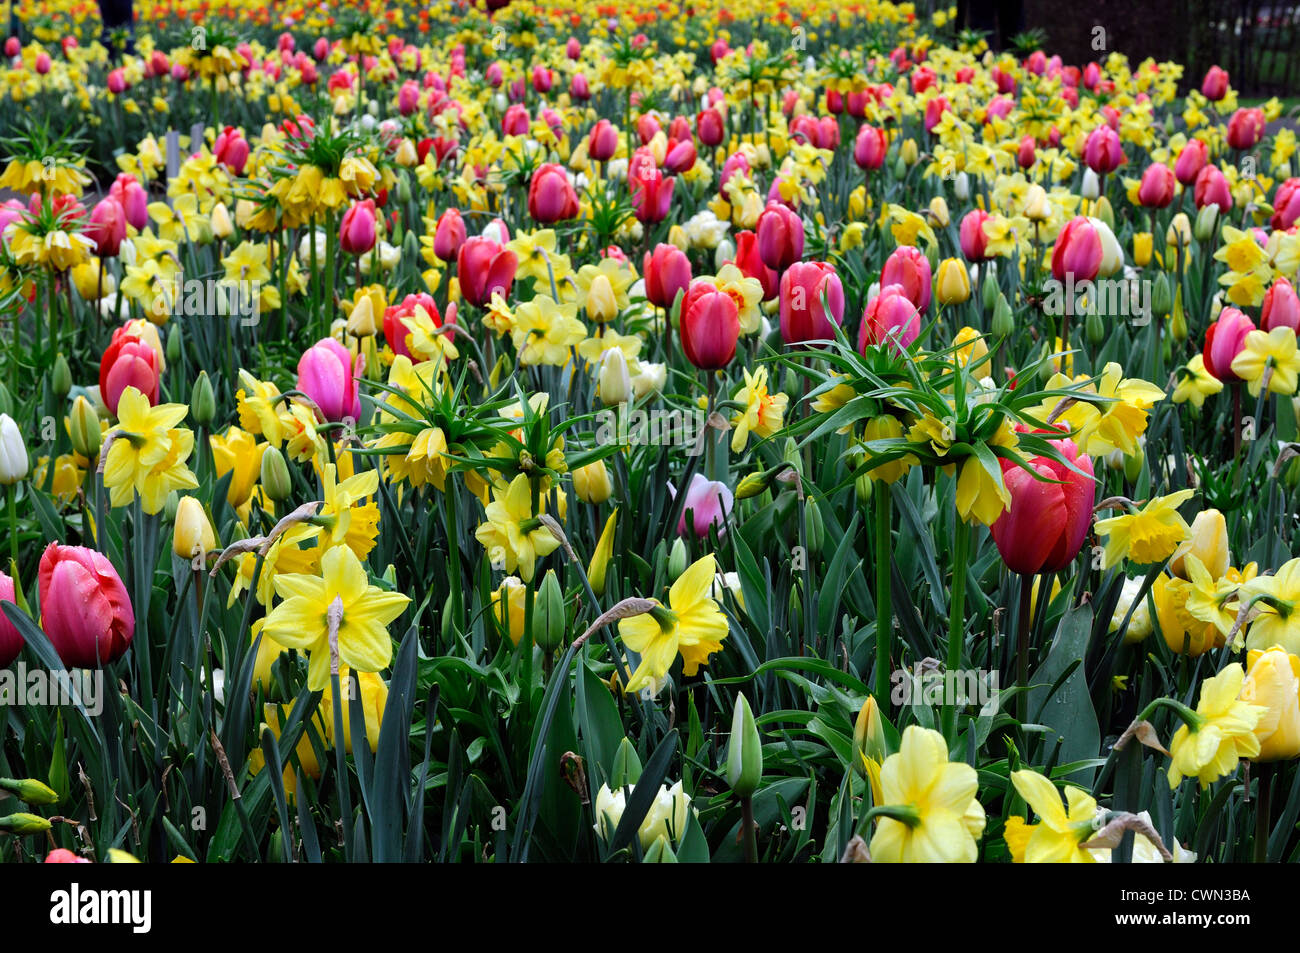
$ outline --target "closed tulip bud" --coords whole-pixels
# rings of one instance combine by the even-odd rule
[[[1100,194],[1100,182],[1098,176],[1091,168],[1086,168],[1084,172],[1080,192],[1081,197],[1088,200],[1094,200],[1098,198]]]
[[[1259,763],[1300,758],[1300,658],[1275,645],[1267,651],[1253,650],[1247,654],[1247,673],[1239,693],[1239,699],[1265,708],[1266,712],[1253,729],[1260,746],[1259,754],[1250,759]]]
[[[169,331],[165,347],[165,356],[167,361],[172,362],[177,362],[181,359],[183,345],[182,330],[179,322],[173,323]]]
[[[17,424],[8,414],[0,414],[0,485],[13,485],[26,477],[29,470],[28,452]]]
[[[572,474],[574,489],[579,499],[586,503],[595,504],[605,503],[613,493],[613,481],[603,460],[597,460],[591,463],[573,470]]]
[[[180,498],[176,511],[173,538],[173,550],[176,555],[187,560],[199,557],[217,548],[217,542],[210,522],[202,505],[197,498],[188,495]]]
[[[731,727],[726,772],[727,781],[735,795],[741,798],[749,798],[757,789],[762,778],[763,760],[761,741],[753,714],[745,697],[742,693],[737,696]]]
[[[1151,304],[1152,312],[1158,317],[1162,318],[1170,314],[1173,305],[1171,288],[1167,274],[1161,270],[1153,284],[1151,298]]]
[[[1191,244],[1194,236],[1190,221],[1186,213],[1179,212],[1172,219],[1166,234],[1166,245],[1176,248],[1181,244],[1184,249]]]
[[[971,293],[969,273],[964,263],[955,258],[949,258],[940,263],[936,281],[935,296],[941,305],[961,304],[968,300]]]
[[[899,152],[900,158],[906,166],[910,167],[918,161],[919,155],[919,148],[917,143],[913,138],[909,138],[903,141]]]
[[[395,193],[398,202],[405,204],[411,201],[413,193],[410,181],[410,176],[404,172],[396,176]]]
[[[1208,242],[1217,234],[1220,210],[1218,204],[1209,204],[1200,209],[1196,217],[1193,233],[1194,238],[1199,242]]]
[[[1184,579],[1190,579],[1190,572],[1186,565],[1186,556],[1193,555],[1200,561],[1214,579],[1220,579],[1226,574],[1231,561],[1230,547],[1225,517],[1219,510],[1211,508],[1199,512],[1191,524],[1191,536],[1178,547],[1169,561],[1169,572]]]
[[[414,144],[410,138],[404,138],[400,143],[394,157],[395,162],[400,166],[404,168],[411,168],[419,164],[418,154]]]
[[[903,158],[901,148],[899,154],[893,166],[893,173],[895,178],[900,180],[905,178],[908,170],[908,165],[904,158]]]
[[[1133,235],[1133,257],[1135,265],[1140,268],[1144,268],[1150,264],[1153,254],[1154,238],[1150,232],[1138,232]]]
[[[346,325],[348,333],[355,337],[366,338],[374,336],[377,332],[377,328],[373,304],[369,295],[362,295],[350,314]]]
[[[46,784],[34,779],[18,779],[0,778],[0,790],[6,790],[26,803],[34,805],[50,805],[58,803],[59,799],[58,794]]]
[[[1100,345],[1106,338],[1106,330],[1098,309],[1090,309],[1085,319],[1085,334],[1089,344]]]
[[[969,177],[966,172],[962,171],[956,175],[954,182],[954,194],[958,201],[965,202],[969,197]]]
[[[51,385],[54,395],[61,400],[70,392],[72,384],[71,372],[67,361],[63,354],[59,353],[56,358],[51,374]]]
[[[985,311],[992,311],[996,305],[998,297],[1001,293],[997,281],[995,267],[990,263],[979,267],[984,271],[983,281],[981,287],[981,302]]]
[[[606,275],[602,273],[595,276],[588,290],[585,308],[588,316],[593,322],[604,323],[613,320],[619,313],[616,297],[610,281]]]
[[[1171,314],[1171,337],[1180,343],[1186,340],[1190,334],[1182,301],[1181,285],[1174,294],[1174,302]]]
[[[0,818],[0,831],[4,831],[17,836],[40,834],[51,830],[52,824],[45,818],[28,813],[16,813]]]
[[[862,706],[855,721],[854,736],[854,746],[857,753],[881,764],[888,754],[882,716],[878,704],[873,696],[868,695]],[[854,759],[854,767],[861,773],[863,769],[861,756]]]
[[[814,500],[808,499],[805,504],[805,529],[807,546],[810,553],[817,554],[822,550],[825,536],[824,522],[819,508]]]
[[[1014,331],[1014,317],[1010,306],[1005,296],[999,292],[994,308],[990,326],[992,334],[996,337],[1007,337]]]
[[[619,348],[610,348],[603,353],[597,378],[597,393],[601,403],[607,407],[616,406],[630,400],[632,396],[632,385],[626,357]]]
[[[943,196],[935,196],[929,203],[927,218],[930,224],[935,227],[946,228],[950,223],[950,214],[948,206]]]
[[[199,373],[192,390],[190,408],[190,415],[196,424],[202,427],[210,426],[215,418],[215,398],[211,382],[205,369]]]
[[[1113,230],[1115,226],[1115,221],[1114,212],[1110,202],[1104,195],[1096,200],[1091,217],[1100,220]]]
[[[1041,185],[1033,184],[1027,192],[1023,213],[1031,222],[1041,223],[1049,221],[1053,215],[1051,203],[1046,192]]]
[[[73,448],[77,453],[88,460],[94,460],[98,455],[102,440],[102,431],[99,418],[93,406],[85,396],[79,395],[74,401],[70,415],[69,426],[71,440]]]
[[[263,452],[260,463],[260,482],[263,490],[272,501],[279,502],[289,499],[292,489],[292,484],[286,461],[281,451],[277,447],[267,446]]]
[[[858,502],[863,505],[869,504],[874,493],[873,480],[870,473],[864,473],[855,478],[855,492]]]
[[[667,569],[668,579],[675,580],[683,574],[689,563],[689,553],[682,537],[677,537],[670,548]]]
[[[218,201],[214,206],[210,218],[212,233],[218,239],[225,240],[233,234],[234,226],[226,206]]]
[[[554,652],[563,642],[567,626],[567,618],[563,593],[553,569],[547,571],[543,581],[538,590],[533,621],[533,639],[540,648],[548,652]]]

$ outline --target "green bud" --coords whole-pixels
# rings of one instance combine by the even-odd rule
[[[409,263],[415,268],[415,263],[419,261],[420,248],[418,237],[414,231],[408,231],[403,239],[402,248],[402,261]]]
[[[1091,309],[1085,320],[1085,331],[1086,337],[1089,343],[1095,346],[1101,344],[1105,339],[1106,335],[1102,319],[1099,313],[1095,309]]]
[[[1171,318],[1171,336],[1180,343],[1187,340],[1189,333],[1180,285],[1175,294]]]
[[[283,848],[282,844],[283,838],[282,829],[277,828],[271,836],[267,862],[272,863],[278,863],[283,861]]]
[[[810,498],[805,501],[805,528],[807,547],[811,553],[819,553],[823,546],[825,535],[824,522],[818,506],[815,501]]]
[[[758,787],[761,780],[763,769],[763,757],[760,738],[752,711],[743,693],[737,696],[732,722],[726,770],[727,782],[737,796],[743,798],[751,796]]]
[[[894,177],[900,180],[906,178],[908,167],[904,157],[900,154],[896,160],[893,167]]]
[[[72,386],[71,372],[67,361],[63,354],[59,353],[56,358],[52,371],[51,380],[52,389],[55,396],[61,400],[67,396]]]
[[[874,493],[873,481],[869,472],[860,475],[855,478],[855,491],[859,503],[864,505],[870,502]]]
[[[15,835],[29,835],[43,833],[50,830],[52,826],[48,820],[40,816],[28,813],[16,813],[0,818],[0,831],[6,831]]]
[[[1005,296],[999,292],[993,311],[991,323],[991,332],[995,338],[1007,337],[1014,332],[1014,316]]]
[[[940,260],[937,244],[927,243],[923,249],[931,268],[932,273],[937,272]]]
[[[1159,318],[1164,318],[1170,314],[1173,306],[1173,296],[1168,276],[1165,272],[1160,271],[1152,288],[1151,301],[1152,313]]]
[[[642,774],[642,765],[634,746],[628,738],[624,737],[620,743],[619,747],[615,754],[611,768],[609,784],[612,790],[636,784]]]
[[[993,268],[992,262],[983,264],[984,275],[981,287],[981,297],[984,311],[992,311],[995,307],[1000,291]]]
[[[272,501],[281,502],[290,496],[292,485],[286,461],[281,451],[277,448],[268,446],[262,454],[260,469],[260,480],[263,490]]]
[[[533,637],[536,644],[546,652],[553,652],[563,643],[567,625],[567,617],[563,592],[553,569],[549,569],[546,573],[537,595],[533,618]]]
[[[688,566],[689,557],[685,543],[681,537],[677,537],[672,544],[668,559],[668,577],[674,581],[682,575]]]
[[[49,805],[58,803],[59,798],[56,792],[44,783],[34,779],[18,779],[0,778],[0,789],[8,791],[26,803],[36,805]]]
[[[1218,229],[1219,209],[1218,204],[1210,204],[1203,207],[1197,215],[1193,229],[1194,238],[1199,242],[1209,242],[1216,234]]]
[[[209,427],[215,418],[215,398],[211,382],[205,370],[201,370],[192,389],[190,409],[190,416],[199,427]]]
[[[1133,453],[1125,456],[1123,460],[1123,467],[1126,481],[1130,484],[1136,484],[1142,471],[1145,461],[1145,454],[1143,446],[1140,442],[1135,445]]]
[[[745,499],[760,495],[768,488],[768,481],[763,471],[748,474],[741,479],[735,488],[734,495],[735,500]]]
[[[455,627],[454,594],[450,593],[444,603],[443,611],[441,615],[440,631],[443,639],[447,644],[455,644],[456,631]]]
[[[88,460],[94,460],[98,455],[102,440],[102,432],[99,417],[93,406],[85,396],[79,395],[73,402],[69,423],[70,435],[73,449]]]
[[[797,442],[793,437],[788,437],[783,444],[783,462],[787,464],[802,476],[803,460]]]
[[[397,178],[395,191],[398,201],[402,203],[407,203],[411,201],[412,197],[412,192],[409,175],[403,170],[395,177]]]
[[[164,523],[174,523],[178,509],[180,496],[177,491],[173,490],[166,496],[164,511]]]
[[[1102,195],[1096,201],[1093,208],[1093,217],[1102,221],[1113,231],[1115,227],[1115,219],[1113,209],[1107,197]]]
[[[642,859],[642,863],[679,863],[678,859],[670,844],[665,836],[660,835],[645,852]]]
[[[178,322],[173,322],[170,329],[165,346],[165,354],[167,361],[175,363],[180,361],[182,354],[183,343],[181,327]]]

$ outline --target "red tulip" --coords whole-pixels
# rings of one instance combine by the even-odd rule
[[[513,252],[487,237],[468,238],[461,246],[457,255],[457,275],[462,296],[470,304],[481,306],[490,302],[494,291],[508,299],[519,261]]]
[[[129,595],[112,563],[98,551],[78,546],[65,546],[52,542],[44,551],[37,570],[41,612],[41,626],[66,668],[97,668],[120,659],[129,646],[134,635],[135,618]]]
[[[763,287],[763,299],[769,301],[775,299],[779,292],[780,276],[763,262],[758,252],[756,233],[747,229],[736,234],[736,251],[734,263],[746,276],[758,279]]]
[[[107,78],[107,87],[110,92],[116,95],[120,95],[128,88],[128,84],[122,68],[116,68],[109,72]]]
[[[1203,362],[1206,370],[1220,381],[1233,382],[1241,379],[1231,370],[1232,361],[1243,350],[1246,336],[1256,328],[1254,322],[1236,307],[1224,307],[1216,321],[1207,328],[1203,354]]]
[[[1175,164],[1175,175],[1179,182],[1185,187],[1193,184],[1197,177],[1208,162],[1208,149],[1205,142],[1194,139],[1187,142],[1179,154]]]
[[[571,80],[569,92],[571,97],[575,100],[584,102],[590,99],[591,95],[589,83],[584,73],[575,73]]]
[[[921,326],[918,310],[900,285],[889,284],[883,287],[879,294],[868,303],[859,332],[858,350],[865,354],[867,347],[889,344],[900,350],[909,347],[920,334]]]
[[[782,204],[769,201],[764,210],[759,216],[756,228],[758,250],[763,263],[780,273],[802,258],[805,240],[803,223],[798,214]]]
[[[695,164],[697,157],[697,152],[693,140],[689,139],[683,140],[676,140],[668,150],[664,163],[665,169],[670,173],[675,175],[689,171]]]
[[[566,43],[566,55],[569,59],[578,60],[581,54],[581,44],[576,37],[571,36]]]
[[[127,223],[125,210],[119,201],[110,195],[99,202],[92,211],[86,230],[86,236],[95,242],[95,253],[102,258],[112,258],[118,256],[122,242],[126,236]]]
[[[1216,166],[1206,165],[1198,175],[1194,187],[1194,199],[1197,209],[1213,204],[1218,205],[1221,212],[1226,212],[1232,210],[1233,202],[1230,189],[1224,175]]]
[[[1285,231],[1290,229],[1300,217],[1300,178],[1292,178],[1288,179],[1279,186],[1275,195],[1273,203],[1275,211],[1270,221],[1270,225],[1274,230]]]
[[[1217,65],[1212,65],[1205,75],[1201,89],[1202,94],[1209,100],[1215,102],[1222,100],[1227,92],[1229,84],[1229,74]]]
[[[127,223],[138,230],[143,230],[148,223],[148,195],[133,174],[121,173],[116,178],[109,190],[109,195],[117,200],[124,210]]]
[[[1034,164],[1036,157],[1036,142],[1033,136],[1025,135],[1021,140],[1017,152],[1017,163],[1021,169],[1028,169]]]
[[[690,362],[701,370],[712,371],[725,367],[734,358],[740,327],[736,300],[706,280],[698,279],[690,285],[683,300],[680,312],[680,332],[683,351]]]
[[[632,170],[629,181],[636,216],[639,221],[646,224],[658,223],[667,217],[672,201],[676,179],[664,175],[655,165],[653,158],[638,150],[631,163]]]
[[[1115,170],[1126,161],[1118,133],[1107,124],[1093,130],[1086,139],[1083,156],[1085,163],[1097,174],[1104,175]]]
[[[525,135],[529,132],[531,121],[527,108],[520,104],[510,105],[503,116],[502,125],[503,133],[508,136],[513,135]]]
[[[943,114],[950,110],[950,105],[944,96],[939,96],[927,101],[924,118],[924,125],[927,133],[932,132],[942,119]]]
[[[1265,131],[1266,121],[1262,108],[1242,108],[1233,113],[1229,120],[1227,131],[1227,142],[1233,149],[1251,149],[1262,140]]]
[[[711,107],[698,113],[696,119],[697,131],[701,142],[710,147],[716,147],[723,141],[725,134],[725,125],[720,112],[716,109]]]
[[[439,328],[445,324],[454,324],[454,313],[449,306],[448,315],[445,323],[433,298],[425,292],[409,294],[398,304],[386,308],[383,317],[383,331],[384,339],[395,354],[413,358],[407,342],[411,333],[402,320],[415,317],[417,307],[423,309],[429,316],[435,328]],[[454,340],[454,332],[446,335],[448,341]]]
[[[842,284],[834,268],[827,262],[794,262],[782,275],[779,288],[780,310],[780,330],[785,344],[794,344],[833,339],[835,326],[842,322],[845,302]]]
[[[333,338],[323,338],[304,352],[297,365],[297,388],[315,403],[326,421],[339,422],[349,419],[355,422],[359,419],[361,410],[359,393],[356,378],[359,368],[354,367],[354,359],[350,351]]]
[[[1104,254],[1101,238],[1090,220],[1082,216],[1077,216],[1064,227],[1058,236],[1052,253],[1052,274],[1059,281],[1066,281],[1071,274],[1075,282],[1090,281],[1097,278]]]
[[[1141,180],[1138,193],[1138,201],[1144,208],[1165,208],[1173,201],[1176,183],[1174,172],[1164,165],[1157,163],[1146,168]]]
[[[150,344],[137,337],[127,326],[116,329],[101,359],[99,378],[101,398],[110,412],[115,415],[121,395],[128,386],[134,387],[154,405],[158,403],[160,391],[160,364],[159,355]]]
[[[1265,331],[1270,331],[1274,328],[1284,326],[1300,334],[1300,300],[1292,284],[1287,278],[1279,276],[1265,294],[1262,306],[1260,328]]]
[[[990,257],[987,253],[987,244],[988,240],[983,230],[983,225],[990,217],[988,213],[980,209],[972,209],[963,217],[959,229],[959,240],[962,251],[967,260],[973,263],[981,263]]]
[[[665,309],[671,308],[679,292],[688,289],[692,278],[690,262],[681,250],[670,244],[660,243],[652,252],[645,255],[643,261],[643,271],[646,297],[652,304]]]
[[[588,155],[595,161],[606,161],[614,155],[618,147],[618,130],[606,119],[601,119],[595,125],[590,132],[588,140]]]
[[[536,92],[544,95],[552,89],[554,75],[551,70],[539,64],[533,67],[531,78],[533,87]]]
[[[901,286],[904,293],[920,312],[925,312],[931,300],[932,292],[932,272],[928,259],[920,250],[912,246],[900,246],[888,257],[883,268],[880,282],[882,287],[893,285]]]
[[[228,125],[215,140],[213,148],[213,154],[216,159],[237,175],[242,175],[250,153],[249,144],[240,131]]]
[[[406,80],[398,90],[398,109],[400,114],[404,116],[412,116],[419,107],[420,87],[414,80]]]
[[[374,200],[368,199],[355,203],[344,213],[340,226],[339,242],[343,251],[359,256],[370,252],[375,246],[377,238],[376,227],[376,208]]]
[[[26,642],[13,624],[4,613],[0,610],[0,669],[7,667],[17,658]],[[0,602],[16,603],[15,594],[15,586],[12,578],[0,570]]]
[[[562,166],[549,163],[538,167],[531,178],[528,194],[528,206],[530,214],[538,223],[549,224],[577,217],[579,210],[577,194]]]
[[[1050,457],[1034,457],[1028,461],[1033,473],[1005,459],[999,459],[1006,488],[1011,498],[1010,507],[992,524],[991,531],[998,550],[1008,568],[1015,573],[1030,574],[1061,571],[1068,566],[1078,554],[1087,536],[1093,513],[1095,482],[1092,459],[1081,452],[1072,439],[1061,439],[1048,441],[1080,474]],[[1018,424],[1016,429],[1024,433],[1028,428]]]

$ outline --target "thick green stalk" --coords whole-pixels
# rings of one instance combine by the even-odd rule
[[[890,668],[892,653],[893,624],[891,584],[891,562],[890,558],[892,502],[889,486],[883,481],[875,481],[873,487],[875,500],[876,609],[877,621],[875,693],[878,703],[883,706],[889,694]]]

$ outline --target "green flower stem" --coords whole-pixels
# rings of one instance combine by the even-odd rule
[[[892,654],[893,624],[890,561],[892,501],[889,485],[883,481],[874,481],[876,546],[876,614],[877,618],[875,694],[878,703],[884,706],[889,695],[890,669]]]
[[[1255,765],[1258,775],[1258,793],[1256,801],[1256,815],[1254,853],[1253,858],[1255,863],[1267,863],[1267,857],[1271,817],[1272,783],[1275,766],[1271,763],[1265,762]]]
[[[959,514],[954,511],[953,556],[953,568],[952,591],[950,603],[948,644],[947,649],[947,672],[955,672],[961,665],[965,619],[964,615],[967,568],[971,529]],[[943,733],[951,747],[956,738],[956,705],[946,701],[942,716]]]

